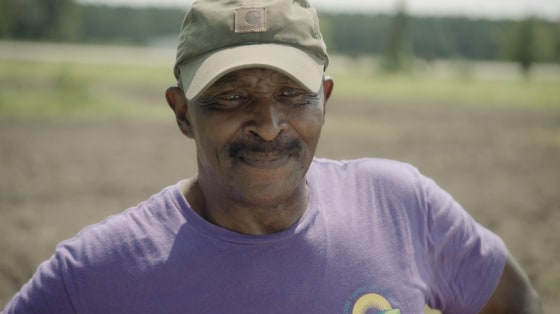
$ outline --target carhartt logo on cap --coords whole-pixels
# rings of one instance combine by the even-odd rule
[[[237,8],[235,11],[235,33],[266,32],[266,19],[265,8]]]

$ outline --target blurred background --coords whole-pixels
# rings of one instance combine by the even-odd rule
[[[560,175],[560,0],[447,1],[443,0],[348,0],[342,1],[310,0],[319,11],[321,26],[332,60],[326,72],[335,78],[335,92],[327,107],[327,120],[317,155],[337,159],[368,157],[391,158],[411,163],[450,192],[480,222],[500,235],[525,269],[541,295],[547,313],[560,313]],[[166,87],[176,84],[172,72],[178,30],[191,1],[155,0],[86,1],[64,0],[0,0],[0,309],[31,276],[40,262],[51,255],[57,243],[77,233],[80,229],[137,203],[163,188],[195,173],[195,145],[180,134],[163,96]]]

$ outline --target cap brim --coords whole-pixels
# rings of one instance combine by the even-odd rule
[[[199,58],[185,64],[179,65],[180,73],[186,97],[189,100],[195,98],[203,91],[220,78],[226,74],[243,68],[266,68],[278,71],[299,83],[311,92],[319,91],[322,81],[324,66],[324,62],[300,49],[286,45],[270,44],[255,44],[229,48],[206,54]]]

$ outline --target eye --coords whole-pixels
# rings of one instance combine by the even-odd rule
[[[248,99],[248,97],[246,94],[236,91],[230,91],[232,92],[228,92],[222,93],[214,97],[214,101],[219,104],[220,104],[221,107],[226,109],[230,108],[234,108],[245,103]]]
[[[226,94],[224,95],[219,95],[215,98],[218,100],[220,100],[228,102],[238,101],[242,99],[244,99],[244,97],[238,94]]]
[[[279,101],[293,108],[304,108],[310,105],[317,103],[317,95],[313,94],[302,88],[289,85],[288,86],[284,86],[279,89],[276,96]]]
[[[278,96],[283,97],[296,97],[304,95],[306,93],[302,89],[290,87],[285,87],[281,88],[278,94]]]
[[[243,92],[232,90],[230,90],[213,95],[211,94],[200,98],[200,102],[204,108],[211,109],[232,109],[246,102],[248,98]]]

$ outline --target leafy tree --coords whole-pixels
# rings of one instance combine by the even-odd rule
[[[83,41],[90,42],[102,42],[136,44],[145,44],[158,37],[169,35],[176,36],[185,13],[185,9],[168,9],[151,7],[139,8],[106,6],[102,5],[81,5],[81,21],[83,29]]]
[[[7,37],[8,27],[8,21],[9,15],[7,11],[7,8],[6,1],[0,0],[0,38],[5,37]]]
[[[79,7],[75,2],[75,0],[43,0],[44,5],[45,5],[49,22],[52,25],[48,31],[47,38],[50,38],[62,40],[73,40],[77,38],[81,32],[81,27],[79,19]]]
[[[328,47],[330,51],[349,55],[372,54],[378,54],[382,51],[385,35],[384,30],[388,24],[389,18],[383,15],[371,15],[351,13],[323,13],[321,16],[321,27],[324,34],[328,41]],[[327,24],[327,28],[323,28],[323,24]]]
[[[322,28],[330,53],[354,56],[365,55],[379,55],[384,57],[382,65],[386,70],[395,71],[406,70],[412,60],[413,53],[427,60],[438,58],[458,58],[466,60],[516,60],[528,75],[532,62],[560,62],[560,23],[535,19],[530,23],[508,20],[495,20],[460,17],[424,17],[408,15],[402,1],[393,15],[381,14],[320,12]],[[149,44],[161,38],[176,38],[186,8],[124,7],[78,3],[74,0],[0,0],[0,38],[35,40],[47,40],[134,44]],[[532,29],[523,33],[523,27]]]
[[[74,38],[79,30],[79,26],[77,16],[77,6],[74,0],[2,0],[0,8],[2,12],[0,16],[2,20],[0,28],[0,36],[17,39],[40,40],[69,40]]]
[[[406,11],[404,2],[400,2],[396,12],[392,19],[391,24],[386,42],[385,55],[383,69],[389,72],[395,72],[405,70],[407,69],[409,60],[412,54],[410,44],[407,33],[408,16]]]
[[[559,21],[551,28],[553,29],[552,33],[552,37],[551,39],[553,43],[553,53],[552,60],[555,62],[560,64],[560,21]]]
[[[524,76],[528,79],[532,65],[535,61],[535,22],[534,18],[530,17],[519,22],[515,30],[513,38],[513,47],[512,56],[514,61],[518,63]]]

